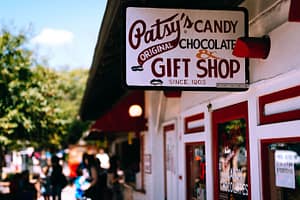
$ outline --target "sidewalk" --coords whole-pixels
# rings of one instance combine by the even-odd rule
[[[60,200],[76,200],[75,197],[75,187],[73,186],[67,185],[69,186],[67,186],[63,189],[62,194],[61,193],[62,199]],[[44,198],[42,197],[37,200],[44,200]]]

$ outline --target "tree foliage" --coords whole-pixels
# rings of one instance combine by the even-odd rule
[[[27,39],[25,34],[19,33],[15,35],[6,30],[2,30],[0,34],[0,143],[13,145],[20,144],[30,144],[36,146],[54,146],[59,147],[62,145],[66,145],[70,142],[76,142],[88,125],[88,122],[84,123],[77,119],[77,115],[87,76],[87,70],[78,70],[62,72],[58,72],[39,64],[33,56],[33,51],[26,48]],[[76,132],[76,136],[69,137],[74,134]],[[73,141],[69,139],[73,137]]]
[[[68,132],[61,138],[62,143],[61,144],[65,146],[69,144],[74,144],[79,140],[82,135],[83,131],[87,130],[87,129],[91,122],[84,122],[80,120],[78,115],[79,109],[86,84],[86,82],[88,75],[88,70],[78,69],[74,69],[76,70],[66,71],[60,72],[60,86],[58,90],[62,92],[62,97],[59,102],[59,107],[63,108],[63,114],[62,118],[69,120],[66,124],[67,127],[64,129]]]

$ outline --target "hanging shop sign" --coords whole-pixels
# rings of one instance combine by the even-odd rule
[[[238,8],[234,10],[207,10],[185,9],[159,8],[126,7],[126,36],[125,40],[126,44],[125,53],[125,78],[127,87],[140,87],[154,89],[176,88],[182,90],[246,90],[249,81],[248,68],[248,59],[235,57],[232,53],[237,39],[248,35],[248,17],[246,9]]]

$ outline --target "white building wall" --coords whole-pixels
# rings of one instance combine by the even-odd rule
[[[145,104],[146,112],[146,118],[148,118],[148,131],[145,135],[145,154],[151,154],[151,174],[145,174],[146,199],[163,199],[162,191],[164,190],[158,192],[159,188],[157,185],[163,186],[163,179],[159,178],[159,173],[161,173],[159,168],[162,168],[163,163],[159,155],[161,154],[162,150],[162,144],[160,143],[161,139],[159,136],[157,128],[157,122],[160,117],[161,101],[162,95],[156,92],[150,92],[146,94],[145,98],[146,100]]]
[[[286,122],[276,123],[265,125],[259,125],[258,110],[256,109],[249,109],[249,131],[250,143],[251,173],[251,183],[256,183],[251,185],[253,199],[262,199],[262,195],[261,170],[260,172],[261,167],[260,144],[261,139],[279,138],[294,137],[299,137],[300,121],[298,120]],[[253,86],[249,92],[249,108],[257,108],[258,106],[257,98],[262,95],[274,92],[291,87],[296,85],[300,85],[300,67],[299,69],[280,75],[273,79],[268,81],[263,81],[258,84]],[[285,109],[285,107],[289,105],[284,105],[279,109]],[[297,105],[299,110],[300,105]]]
[[[252,199],[262,199],[261,169],[260,148],[260,140],[267,138],[278,138],[299,136],[300,124],[299,120],[273,124],[263,125],[258,125],[258,97],[270,93],[298,85],[300,85],[300,40],[299,36],[300,30],[300,23],[287,22],[290,0],[269,1],[262,4],[260,0],[251,1],[245,0],[244,6],[249,8],[250,24],[249,31],[251,36],[259,37],[265,35],[269,35],[271,39],[271,50],[268,59],[250,59],[250,80],[251,84],[249,90],[244,92],[193,92],[185,91],[180,98],[166,98],[161,91],[146,91],[146,103],[148,123],[148,131],[145,136],[145,140],[146,148],[145,153],[150,153],[152,156],[152,175],[145,174],[146,184],[146,199],[153,200],[157,200],[164,199],[163,148],[163,141],[162,124],[170,120],[175,120],[179,123],[176,125],[179,137],[178,146],[178,176],[183,178],[178,180],[178,200],[186,199],[186,194],[185,143],[202,141],[205,142],[207,161],[207,172],[206,176],[207,186],[207,200],[213,199],[213,175],[212,156],[212,150],[211,115],[206,106],[211,103],[213,110],[235,104],[244,101],[248,101],[249,127],[249,137],[251,181],[251,193]],[[205,116],[204,122],[205,126],[205,131],[201,133],[183,135],[183,118],[200,112],[204,112]]]
[[[186,167],[185,148],[185,144],[187,143],[200,142],[204,142],[205,144],[205,149],[206,155],[211,155],[212,149],[211,140],[211,136],[210,132],[211,128],[211,118],[209,110],[207,108],[207,104],[202,104],[197,106],[196,106],[182,112],[181,117],[181,119],[184,119],[184,117],[193,115],[204,112],[205,117],[204,120],[205,131],[200,133],[196,133],[184,135],[184,127],[182,126],[180,130],[181,136],[182,134],[181,149],[181,153],[180,157],[182,155],[184,159],[179,164],[180,173],[183,175],[183,179],[181,185],[180,183],[181,188],[178,189],[183,192],[181,192],[181,194],[178,199],[186,199],[187,194],[186,193],[186,183],[187,179],[186,174]],[[213,168],[212,161],[212,157],[210,156],[206,156],[206,176],[207,188],[213,188],[213,174],[211,169]],[[213,199],[212,193],[207,193],[207,199]],[[184,124],[183,120],[181,120],[180,124]]]
[[[164,173],[163,169],[164,169],[163,139],[162,124],[167,120],[176,119],[179,113],[179,103],[178,99],[167,99],[164,95],[162,91],[150,91],[146,93],[146,116],[148,119],[148,130],[145,134],[145,154],[150,154],[152,158],[152,174],[145,174],[146,199],[164,199]],[[165,109],[168,108],[168,111]]]

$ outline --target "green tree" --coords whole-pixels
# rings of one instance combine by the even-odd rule
[[[31,130],[30,121],[26,115],[21,111],[24,104],[26,100],[21,97],[27,89],[30,80],[32,75],[30,68],[33,62],[32,56],[32,52],[24,48],[23,47],[25,40],[26,40],[25,35],[21,34],[15,36],[11,34],[7,31],[3,30],[0,37],[0,130],[2,141],[6,142],[10,139],[15,139],[18,135],[21,139],[27,136],[26,134]],[[26,129],[26,131],[21,131],[21,129]],[[23,99],[23,103],[19,101]]]
[[[89,121],[84,122],[80,120],[78,115],[81,102],[86,84],[87,79],[88,75],[88,70],[82,69],[73,69],[75,70],[65,71],[59,72],[60,76],[59,91],[62,91],[62,99],[58,102],[59,106],[63,110],[63,114],[62,118],[67,119],[68,122],[65,129],[68,132],[61,137],[60,137],[62,146],[65,146],[69,144],[74,144],[79,140],[82,135],[83,131],[87,130],[90,124]]]
[[[66,72],[57,72],[38,63],[33,56],[34,52],[26,48],[27,39],[25,34],[19,33],[15,35],[3,29],[0,35],[0,143],[13,145],[22,144],[29,144],[35,146],[49,147],[53,146],[57,147],[64,146],[71,142],[75,143],[82,133],[88,126],[88,122],[83,123],[77,119],[77,115],[87,76],[87,71],[81,70]],[[69,134],[77,136],[70,138]]]

